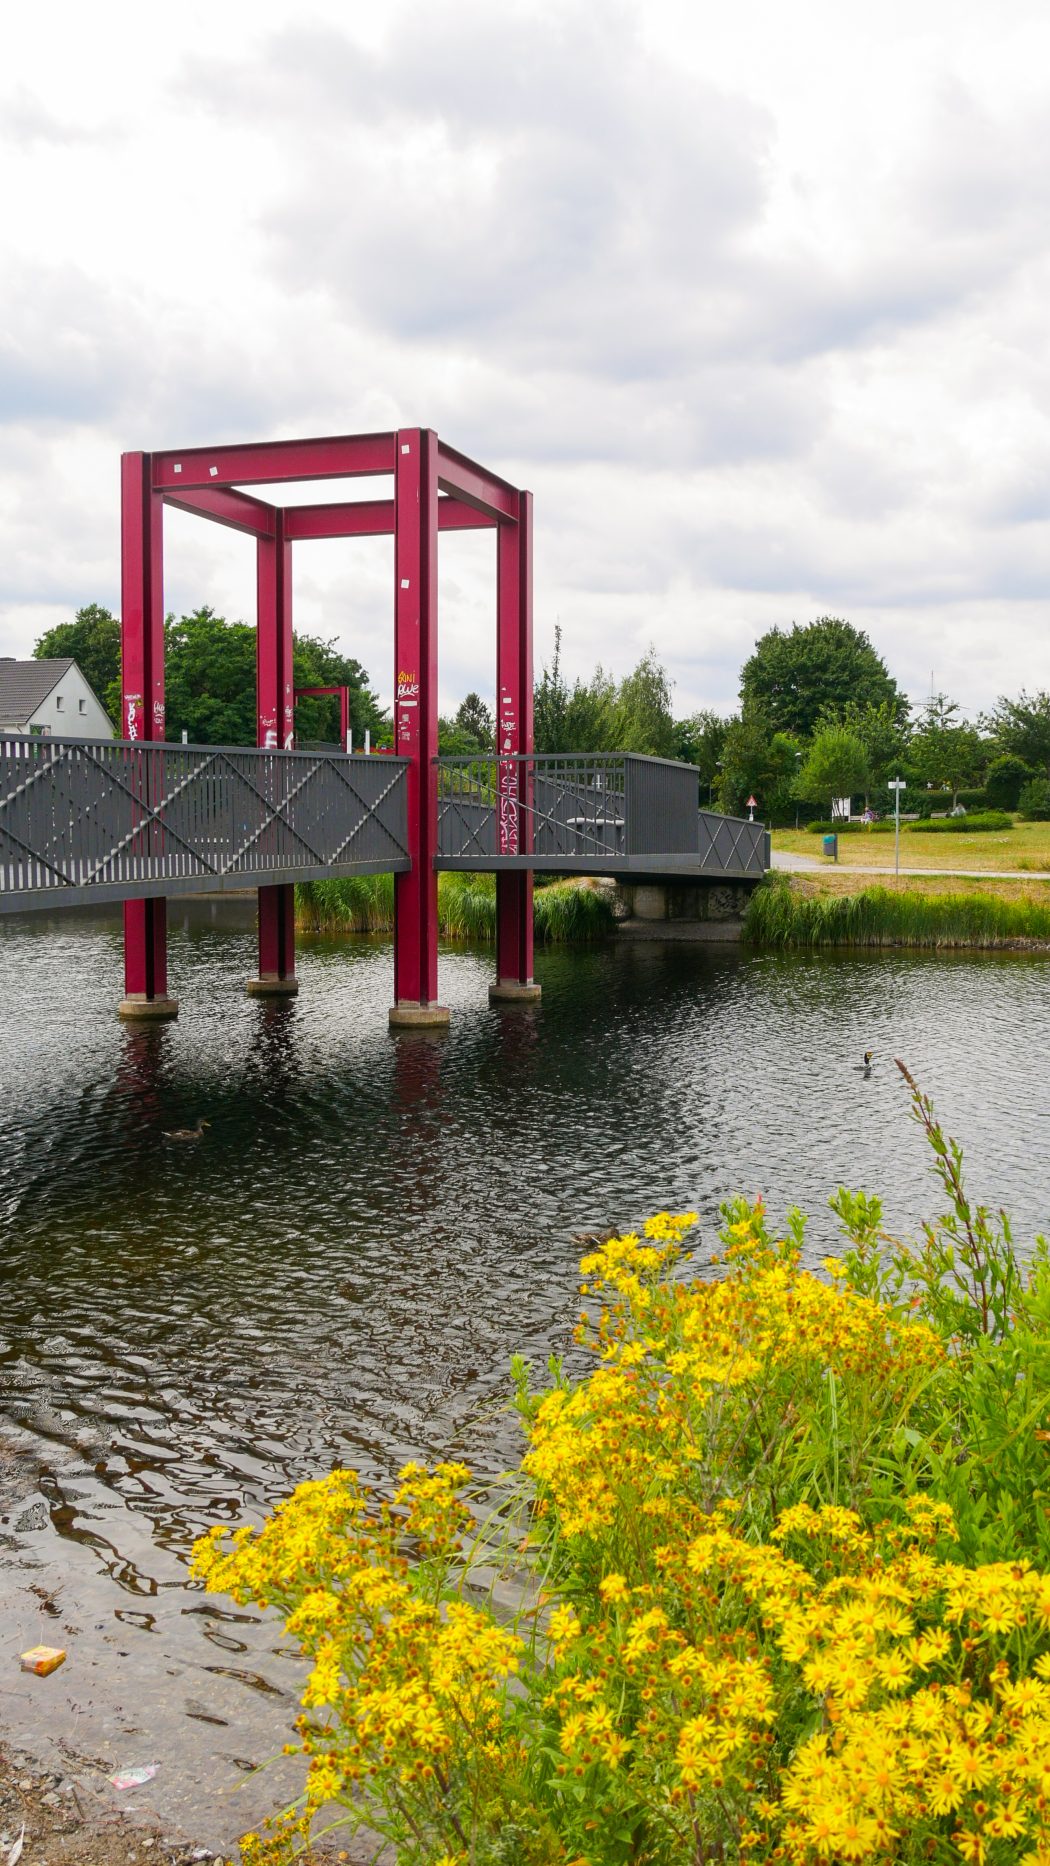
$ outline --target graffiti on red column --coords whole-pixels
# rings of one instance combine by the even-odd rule
[[[513,755],[499,760],[499,849],[501,855],[511,856],[519,854],[519,767]],[[517,722],[512,697],[501,693],[499,728],[499,749],[501,753],[514,754],[517,742]]]
[[[142,735],[142,697],[138,695],[126,695],[124,704],[125,716],[124,723],[125,739],[136,742]]]
[[[415,670],[399,670],[397,676],[397,704],[396,715],[398,744],[408,749],[413,742],[418,714],[420,687]]]

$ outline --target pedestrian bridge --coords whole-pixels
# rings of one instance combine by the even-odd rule
[[[392,756],[8,736],[0,737],[0,914],[258,887],[384,871],[409,872],[409,759]],[[762,825],[700,810],[695,767],[631,754],[493,756],[436,759],[431,777],[436,789],[437,833],[434,866],[440,869],[565,872],[682,881],[759,879],[769,865],[769,838]]]

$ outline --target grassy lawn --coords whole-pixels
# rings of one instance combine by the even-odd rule
[[[994,877],[961,880],[948,873],[909,879],[902,868],[899,886],[901,892],[920,892],[925,896],[958,895],[962,890],[968,895],[986,895],[999,900],[1016,901],[1030,900],[1046,905],[1050,894],[1046,884],[1050,877],[1033,874],[1029,880],[1001,880]],[[894,890],[894,878],[892,870],[884,881],[874,876],[862,876],[839,864],[829,864],[818,872],[791,872],[788,877],[793,894],[806,898],[856,895],[862,888],[887,886]]]
[[[928,834],[902,825],[900,844],[901,871],[931,869],[947,873],[986,870],[1030,871],[1035,878],[1041,874],[1050,879],[1050,823],[1017,823],[1008,831],[967,834]],[[839,836],[838,873],[854,868],[894,869],[894,834],[857,830]],[[773,830],[772,848],[822,858],[822,837],[804,831]],[[828,873],[835,874],[835,864],[827,862]]]

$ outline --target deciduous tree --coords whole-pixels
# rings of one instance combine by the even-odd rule
[[[824,727],[814,735],[798,774],[797,793],[801,800],[828,801],[831,814],[836,801],[868,790],[871,780],[870,766],[865,748],[859,737],[843,725]]]
[[[1012,754],[1050,776],[1050,692],[1042,690],[1030,695],[1023,689],[1016,700],[1001,696],[989,717],[981,722],[1002,752]]]
[[[842,619],[824,616],[807,625],[794,624],[788,632],[775,627],[760,639],[741,672],[741,697],[743,708],[760,707],[776,729],[804,738],[811,736],[829,707],[838,715],[849,702],[863,708],[887,703],[899,713],[906,713],[907,704],[866,634]]]

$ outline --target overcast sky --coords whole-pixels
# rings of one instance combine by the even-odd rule
[[[122,450],[424,424],[536,495],[536,656],[543,663],[560,618],[567,671],[625,673],[652,642],[676,681],[676,711],[734,707],[739,667],[761,631],[831,612],[862,626],[913,697],[944,687],[972,712],[1020,686],[1049,686],[1050,10],[1043,0],[883,0],[877,9],[821,0],[456,1],[277,0],[160,6],[99,0],[9,11],[0,79],[0,653],[27,654],[40,631],[92,599],[119,608],[118,458]],[[392,549],[386,541],[298,546],[295,620],[359,656],[388,704],[392,685]],[[492,537],[442,540],[442,703],[493,685]],[[249,617],[254,594],[251,543],[212,525],[168,514],[166,604]]]

